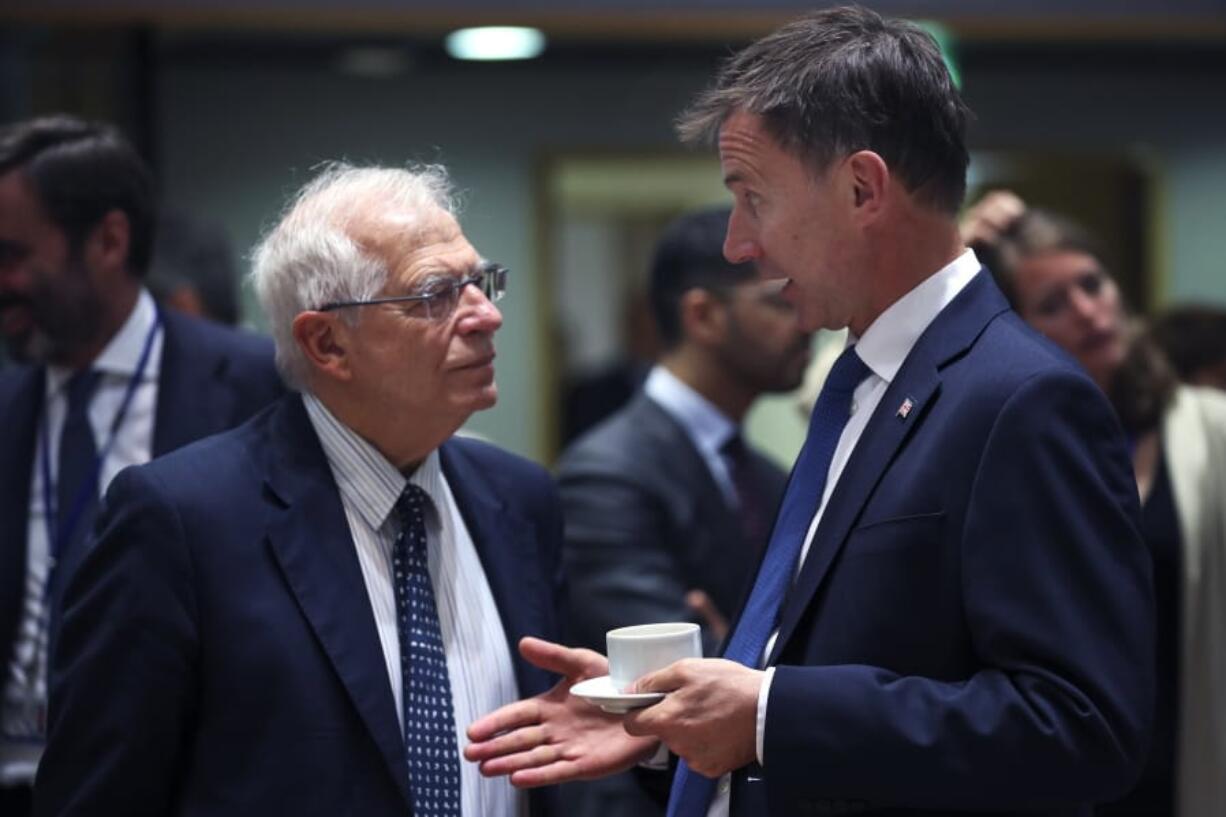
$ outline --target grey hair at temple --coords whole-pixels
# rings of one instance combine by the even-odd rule
[[[348,232],[354,221],[386,208],[426,216],[437,208],[454,215],[457,208],[453,187],[446,169],[440,165],[417,165],[406,168],[359,167],[336,161],[328,164],[292,198],[279,221],[254,249],[251,279],[275,341],[277,365],[289,385],[301,390],[307,387],[308,364],[294,340],[292,325],[297,315],[331,302],[370,299],[385,286],[389,272],[384,260],[358,244]],[[413,223],[398,225],[406,242],[415,240]],[[354,314],[341,319],[356,321],[361,318]]]

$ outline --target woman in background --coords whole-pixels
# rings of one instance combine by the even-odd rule
[[[1070,220],[1026,206],[1014,195],[1000,192],[990,194],[968,214],[962,231],[1022,318],[1077,359],[1113,402],[1129,439],[1142,510],[1141,529],[1153,555],[1157,630],[1157,698],[1150,758],[1135,789],[1123,800],[1099,807],[1099,815],[1219,817],[1226,800],[1226,394],[1179,384],[1169,364],[1139,324],[1129,320],[1119,289],[1093,239]]]

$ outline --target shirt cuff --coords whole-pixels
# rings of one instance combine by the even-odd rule
[[[756,750],[757,760],[760,766],[764,766],[764,745],[767,703],[771,684],[776,667],[771,666],[765,669],[765,676],[759,691],[757,706],[756,735]]]
[[[655,753],[649,758],[640,762],[639,767],[652,770],[667,770],[670,756],[668,747],[662,740]]]

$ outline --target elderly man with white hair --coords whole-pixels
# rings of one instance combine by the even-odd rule
[[[481,713],[549,687],[550,677],[520,659],[513,647],[522,635],[558,632],[560,515],[553,486],[544,470],[489,445],[452,436],[473,412],[495,404],[493,336],[503,320],[494,303],[505,291],[507,271],[481,258],[459,229],[444,169],[431,166],[404,170],[332,165],[302,190],[257,250],[253,279],[276,341],[278,366],[297,391],[241,427],[119,475],[108,492],[97,545],[71,583],[53,672],[48,747],[35,789],[36,815],[477,815],[497,817],[553,813],[550,791],[525,794],[460,762],[467,725]]]

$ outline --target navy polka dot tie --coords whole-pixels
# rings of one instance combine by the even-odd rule
[[[395,506],[402,526],[393,546],[393,568],[397,610],[403,693],[403,716],[414,816],[419,817],[459,817],[461,813],[461,791],[459,757],[451,690],[436,603],[428,569],[425,519],[424,513],[431,499],[416,485],[408,484]]]

